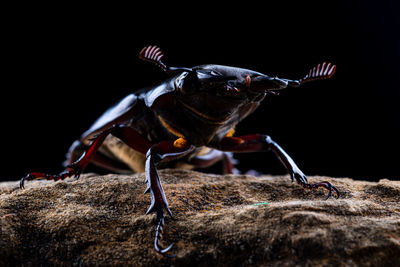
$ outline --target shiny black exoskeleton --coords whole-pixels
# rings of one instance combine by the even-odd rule
[[[190,68],[167,67],[162,60],[163,54],[157,46],[144,47],[138,57],[156,65],[172,76],[157,86],[129,95],[107,111],[71,146],[66,163],[66,170],[56,175],[34,172],[21,179],[20,186],[24,188],[24,181],[36,179],[60,180],[73,175],[78,176],[90,162],[107,169],[118,172],[145,171],[147,186],[146,190],[151,196],[151,205],[146,213],[154,212],[156,221],[155,247],[156,251],[166,256],[172,245],[164,249],[159,244],[164,225],[165,211],[172,215],[156,168],[163,167],[190,168],[207,167],[222,160],[224,173],[231,173],[235,171],[231,156],[231,152],[240,152],[273,151],[296,181],[302,186],[309,189],[323,187],[329,190],[328,198],[333,193],[335,197],[339,197],[339,190],[328,182],[309,184],[306,177],[286,152],[267,135],[254,134],[234,137],[235,126],[255,110],[266,95],[274,93],[289,86],[296,87],[313,80],[330,78],[334,74],[336,66],[324,63],[314,68],[302,79],[294,80],[273,77],[247,69],[217,65],[203,65]]]

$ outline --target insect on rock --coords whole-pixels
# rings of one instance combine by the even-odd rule
[[[156,251],[166,256],[173,245],[163,248],[160,243],[166,213],[172,216],[157,170],[162,167],[189,168],[205,168],[222,161],[223,173],[233,173],[234,167],[231,152],[246,152],[273,151],[290,174],[292,179],[305,188],[310,189],[322,187],[328,190],[328,198],[333,194],[337,199],[340,193],[336,187],[325,181],[314,184],[308,183],[307,178],[287,153],[267,135],[257,134],[234,136],[235,126],[254,111],[265,97],[287,87],[297,87],[308,82],[332,77],[336,69],[335,65],[324,63],[312,68],[304,78],[295,80],[273,77],[247,69],[218,65],[202,65],[189,68],[167,66],[162,60],[164,55],[158,46],[147,46],[140,51],[139,58],[154,64],[171,76],[159,85],[130,94],[105,112],[69,149],[64,171],[55,175],[38,172],[32,172],[21,179],[19,187],[23,188],[25,181],[34,179],[61,180],[71,176],[79,177],[89,162],[112,171],[122,173],[129,171],[145,172],[147,187],[145,191],[151,195],[151,204],[146,214],[155,213],[156,231],[154,245]]]

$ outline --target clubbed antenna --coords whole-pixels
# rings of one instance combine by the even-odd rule
[[[152,63],[159,67],[164,71],[167,71],[167,67],[161,60],[164,55],[160,48],[156,46],[147,46],[149,47],[144,47],[139,54],[139,58],[145,61],[151,62]]]
[[[168,73],[179,71],[192,71],[192,69],[191,68],[179,67],[167,67],[162,61],[162,59],[164,55],[160,48],[157,46],[147,46],[149,47],[144,47],[139,54],[139,58],[143,60],[154,64],[159,67],[164,71]]]
[[[331,78],[335,72],[336,68],[336,66],[331,64],[331,63],[326,64],[326,62],[325,61],[322,65],[320,64],[319,63],[317,67],[312,68],[309,72],[304,78],[300,79],[300,83],[303,83],[316,80],[325,79]]]

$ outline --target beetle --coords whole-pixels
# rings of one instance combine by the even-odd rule
[[[64,171],[55,175],[38,172],[29,173],[20,180],[20,187],[24,189],[24,182],[32,179],[62,180],[71,176],[78,178],[89,162],[109,170],[121,173],[129,171],[145,172],[147,187],[144,193],[150,193],[151,203],[146,214],[154,212],[156,228],[154,242],[154,247],[157,252],[167,256],[173,244],[164,249],[160,243],[165,221],[166,212],[172,217],[157,169],[166,167],[183,168],[204,168],[222,160],[223,173],[231,173],[235,171],[231,153],[239,152],[273,151],[290,174],[291,178],[305,188],[312,189],[322,187],[328,190],[328,197],[333,196],[339,198],[339,190],[329,182],[325,181],[314,184],[308,183],[307,178],[287,153],[267,135],[257,134],[234,136],[235,126],[254,111],[265,97],[287,87],[297,87],[307,82],[332,77],[336,69],[335,65],[324,63],[312,68],[304,78],[293,80],[269,76],[249,69],[218,65],[201,65],[190,68],[184,67],[169,67],[163,61],[164,54],[158,46],[147,46],[140,51],[139,58],[154,64],[171,76],[159,85],[130,94],[105,112],[69,149]]]

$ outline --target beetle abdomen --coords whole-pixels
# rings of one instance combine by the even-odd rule
[[[145,162],[146,158],[145,155],[133,149],[127,145],[119,139],[113,136],[108,136],[105,140],[103,144],[117,159],[126,164],[129,168],[135,172],[144,172],[145,168]]]

